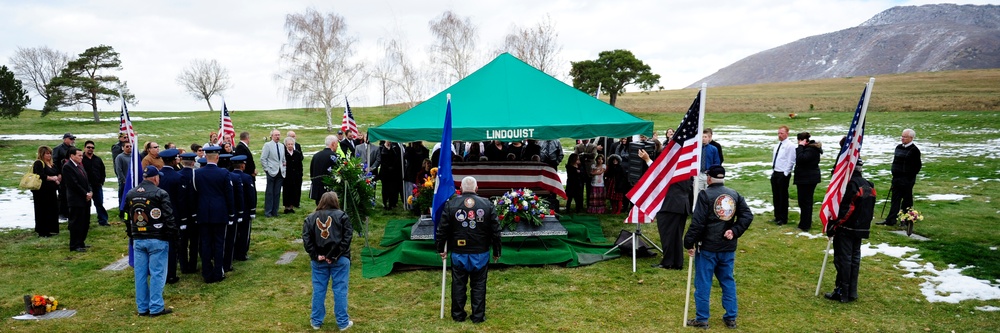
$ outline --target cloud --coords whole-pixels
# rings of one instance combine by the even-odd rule
[[[174,1],[158,0],[138,2],[119,0],[70,1],[56,0],[37,2],[0,0],[5,11],[0,15],[0,59],[8,59],[18,47],[48,46],[74,55],[99,44],[112,45],[121,55],[124,70],[116,73],[140,99],[134,110],[206,110],[206,103],[188,95],[175,82],[176,75],[194,59],[216,59],[230,71],[234,87],[226,93],[227,104],[234,109],[275,109],[301,105],[287,102],[273,76],[278,69],[278,52],[285,41],[284,16],[312,7],[321,12],[335,12],[346,18],[350,34],[359,38],[357,58],[373,63],[382,56],[377,41],[395,31],[402,33],[416,64],[427,64],[426,51],[432,40],[427,24],[447,9],[468,17],[479,27],[479,46],[483,53],[496,48],[513,24],[532,26],[548,15],[558,29],[563,73],[568,72],[570,61],[594,59],[601,50],[629,49],[662,76],[661,85],[669,89],[684,87],[744,57],[806,37],[853,27],[891,6],[924,4],[930,1],[859,0],[805,1],[756,0],[707,2],[688,0],[667,2],[648,0],[600,1],[549,1],[459,2],[450,0],[345,2],[291,1]],[[380,104],[379,92],[373,85],[350,99],[357,106]],[[101,110],[117,110],[119,105],[100,103]],[[43,99],[35,97],[31,107],[40,108]],[[490,60],[483,57],[478,66]],[[564,73],[557,78],[569,80]]]

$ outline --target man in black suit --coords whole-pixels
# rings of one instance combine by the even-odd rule
[[[311,181],[309,197],[314,200],[317,204],[322,196],[326,191],[325,187],[322,182],[322,177],[329,174],[328,170],[335,165],[332,158],[335,154],[334,147],[340,143],[334,135],[328,135],[325,140],[326,148],[316,153],[313,157],[310,163],[310,177]]]
[[[226,228],[229,222],[235,215],[234,194],[228,171],[218,166],[220,148],[216,146],[203,148],[206,154],[206,165],[196,170],[193,174],[193,187],[197,200],[197,220],[199,232],[200,248],[200,253],[202,260],[202,274],[206,283],[212,283],[222,281],[225,277],[223,270],[224,245]]]
[[[62,166],[68,161],[68,152],[69,148],[75,147],[75,141],[76,137],[70,133],[65,133],[63,137],[63,142],[52,149],[52,160],[58,170],[61,170]],[[58,206],[60,219],[68,217],[68,207],[67,203],[65,182],[60,182],[58,190],[59,208]]]
[[[89,231],[90,213],[90,202],[93,194],[89,183],[88,177],[83,165],[83,151],[79,150],[75,147],[70,147],[67,152],[70,160],[62,166],[62,183],[65,184],[67,201],[69,209],[68,213],[70,238],[70,251],[86,252],[87,245],[85,243],[86,238]]]
[[[352,138],[348,138],[343,131],[338,131],[337,136],[341,150],[349,157],[355,157],[356,151],[355,144]]]
[[[252,153],[249,147],[249,140],[250,136],[249,132],[243,131],[245,132],[240,133],[240,139],[239,143],[237,143],[234,155],[239,155],[246,156],[246,159],[244,172],[252,176],[256,176],[256,168]]]

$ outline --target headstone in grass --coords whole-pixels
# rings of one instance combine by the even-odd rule
[[[913,234],[909,236],[908,237],[905,230],[894,230],[889,232],[920,241],[929,241],[930,239],[923,236],[917,234]]]
[[[62,318],[66,318],[71,317],[76,314],[77,310],[69,310],[63,309],[49,312],[44,315],[37,316],[29,314],[23,314],[16,316],[12,317],[12,319],[21,320],[42,320]]]
[[[120,259],[103,268],[102,270],[107,271],[119,271],[129,267],[128,261],[128,257],[124,257]]]
[[[298,253],[297,251],[288,251],[290,252],[286,252],[280,256],[276,263],[278,265],[283,265],[288,264],[297,257]]]

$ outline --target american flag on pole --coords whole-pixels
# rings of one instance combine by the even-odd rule
[[[129,166],[123,186],[123,196],[119,198],[120,202],[119,210],[125,210],[125,194],[132,188],[140,184],[141,164],[139,157],[139,151],[137,141],[137,136],[130,119],[126,103],[123,97],[122,102],[120,120],[120,132],[126,135],[132,147]]]
[[[126,103],[125,98],[122,98],[122,103],[120,119],[120,133],[124,133],[127,137],[132,147],[129,164],[123,187],[122,195],[119,199],[120,201],[119,210],[124,210],[126,206],[126,194],[140,183],[141,167],[141,163],[139,158],[139,154],[137,136],[135,132],[129,116]],[[131,238],[130,237],[128,249],[129,259],[129,265],[134,267],[134,252]]]
[[[829,221],[836,219],[839,211],[840,204],[844,196],[844,192],[859,159],[864,135],[866,113],[872,87],[875,79],[871,78],[863,91],[844,143],[839,154],[834,168],[834,172],[820,209],[820,219],[825,230]]]
[[[351,138],[358,137],[359,131],[352,112],[348,102],[345,97],[345,109],[344,111],[341,129],[344,133],[345,137]]]
[[[704,87],[696,97],[675,132],[674,136],[667,144],[663,151],[627,195],[630,200],[634,205],[626,218],[625,223],[650,223],[662,204],[670,185],[696,176],[699,170],[701,138],[700,132],[702,115],[701,97]]]
[[[228,134],[230,147],[235,148],[235,132],[233,124],[225,102],[223,99],[223,106],[221,110],[220,119],[220,127],[217,144],[223,143]]]

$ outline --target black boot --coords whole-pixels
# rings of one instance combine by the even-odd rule
[[[824,296],[827,299],[837,301],[841,301],[843,298],[840,288],[835,288],[832,292],[828,293],[825,293]]]

